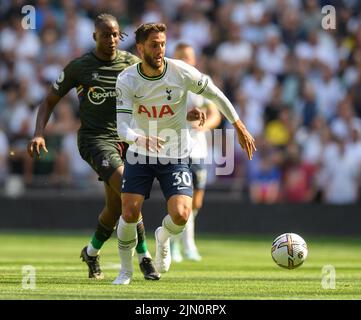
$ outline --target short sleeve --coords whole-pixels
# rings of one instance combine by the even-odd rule
[[[71,89],[77,86],[76,73],[77,75],[76,65],[74,62],[70,62],[63,70],[60,74],[57,80],[53,83],[52,87],[52,91],[57,95],[61,97],[62,97],[68,93]]]
[[[132,114],[133,110],[133,104],[132,95],[129,83],[127,83],[127,75],[121,72],[118,76],[116,83],[116,107],[117,113],[123,113]]]

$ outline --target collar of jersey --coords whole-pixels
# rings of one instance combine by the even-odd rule
[[[113,63],[118,57],[119,52],[117,49],[117,53],[115,58],[111,60],[105,60],[101,59],[95,55],[97,54],[93,53],[95,52],[93,51],[90,52],[96,60],[97,60],[103,63]]]
[[[137,70],[140,76],[145,79],[148,80],[152,81],[161,79],[165,74],[167,70],[167,66],[168,64],[166,59],[164,59],[164,69],[162,73],[158,76],[150,77],[145,75],[141,72],[141,68],[140,67],[141,63],[138,63],[137,66]]]

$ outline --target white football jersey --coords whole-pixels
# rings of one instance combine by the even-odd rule
[[[192,146],[191,144],[191,152],[190,157],[193,159],[206,159],[208,152],[207,140],[206,135],[206,131],[202,130],[197,130],[198,122],[197,120],[192,127],[190,123],[191,128],[190,133]],[[208,99],[200,95],[197,95],[189,91],[187,99],[187,110],[189,111],[195,108],[207,110],[203,107],[210,103]]]
[[[165,58],[164,61],[165,65],[163,73],[156,77],[148,77],[141,73],[140,63],[134,65],[126,69],[118,75],[116,87],[117,93],[117,113],[132,114],[131,130],[146,136],[157,136],[165,139],[164,148],[159,152],[151,152],[135,144],[130,145],[129,150],[144,155],[166,158],[183,158],[190,155],[192,145],[189,131],[190,123],[186,120],[187,110],[187,92],[190,91],[200,95],[208,85],[209,79],[195,68],[182,61],[173,59]]]

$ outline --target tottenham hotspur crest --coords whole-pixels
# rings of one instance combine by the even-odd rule
[[[166,87],[167,99],[167,100],[171,100],[172,99],[171,94],[172,90],[167,88]]]

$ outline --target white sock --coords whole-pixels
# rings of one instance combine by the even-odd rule
[[[92,246],[91,241],[90,241],[87,247],[87,255],[93,257],[97,256],[98,254],[99,256],[100,250],[101,249],[97,249]]]
[[[151,259],[152,257],[149,251],[144,252],[146,253],[142,253],[138,254],[140,253],[137,254],[139,264],[140,263],[141,263],[144,257],[149,258]]]
[[[194,236],[194,219],[195,217],[194,212],[195,210],[197,215],[198,210],[194,209],[188,220],[184,230],[182,234],[183,243],[184,247],[185,252],[194,251],[196,250],[196,248]]]
[[[171,242],[175,244],[180,244],[180,242],[182,237],[183,231],[182,233],[175,235],[171,237]]]
[[[172,220],[169,214],[167,215],[166,215],[162,222],[162,226],[159,233],[158,234],[158,238],[161,242],[165,243],[172,236],[174,236],[180,233],[184,230],[185,226],[186,225],[176,225]]]
[[[137,232],[136,227],[137,223],[129,223],[125,222],[123,218],[120,217],[117,229],[118,245],[119,253],[121,261],[121,270],[133,271],[133,263],[132,258],[134,254],[137,241]]]

